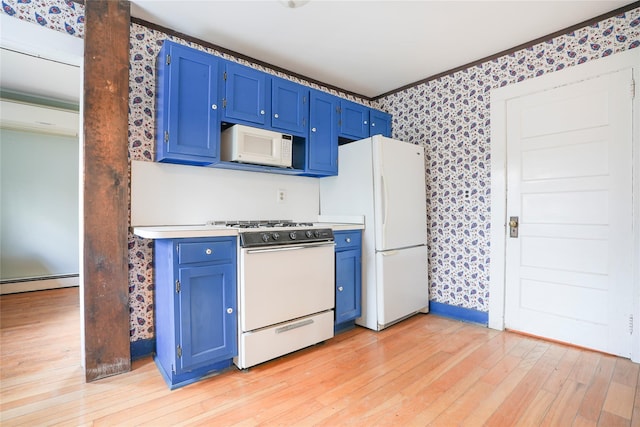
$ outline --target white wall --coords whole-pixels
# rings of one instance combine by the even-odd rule
[[[0,252],[0,279],[28,278],[69,274],[78,274],[78,161],[78,139],[73,137],[49,135],[4,129],[0,129]]]
[[[141,161],[132,161],[131,174],[131,226],[153,226],[203,224],[210,220],[253,220],[260,219],[271,220],[275,219],[303,221],[316,221],[319,211],[319,186],[317,178],[304,177],[266,173],[169,164]],[[277,194],[284,190],[285,200],[279,202]]]

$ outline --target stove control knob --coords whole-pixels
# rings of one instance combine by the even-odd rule
[[[317,229],[315,232],[315,236],[316,238],[320,237],[320,233]]]
[[[307,230],[305,233],[305,235],[309,238],[311,238],[313,236],[313,232],[311,230]]]
[[[276,233],[272,233],[271,238],[272,236],[273,240],[278,240],[280,236],[279,233],[275,232]]]
[[[296,232],[294,231],[289,233],[289,236],[291,240],[295,240],[297,237]]]
[[[262,234],[262,240],[265,242],[269,241],[269,235],[265,233],[266,234]]]

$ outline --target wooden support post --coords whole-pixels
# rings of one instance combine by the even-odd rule
[[[129,371],[131,367],[129,329],[128,254],[127,243],[128,209],[128,98],[130,11],[129,1],[89,0],[85,2],[85,25],[83,127],[83,191],[84,249],[83,253],[84,353],[85,378],[87,382]]]

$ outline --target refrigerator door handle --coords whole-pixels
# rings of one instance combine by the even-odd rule
[[[399,252],[396,250],[392,250],[390,251],[379,252],[384,256],[392,256],[397,254]]]
[[[382,199],[382,243],[383,247],[386,247],[386,225],[387,213],[388,206],[386,198],[387,198],[387,189],[386,182],[383,175],[381,175]]]

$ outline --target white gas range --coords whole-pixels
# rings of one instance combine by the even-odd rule
[[[238,278],[238,356],[233,360],[238,368],[245,369],[275,358],[331,338],[334,333],[334,240],[332,228],[317,227],[308,222],[295,222],[287,220],[271,220],[267,221],[209,221],[210,226],[221,226],[237,229],[239,237]]]

